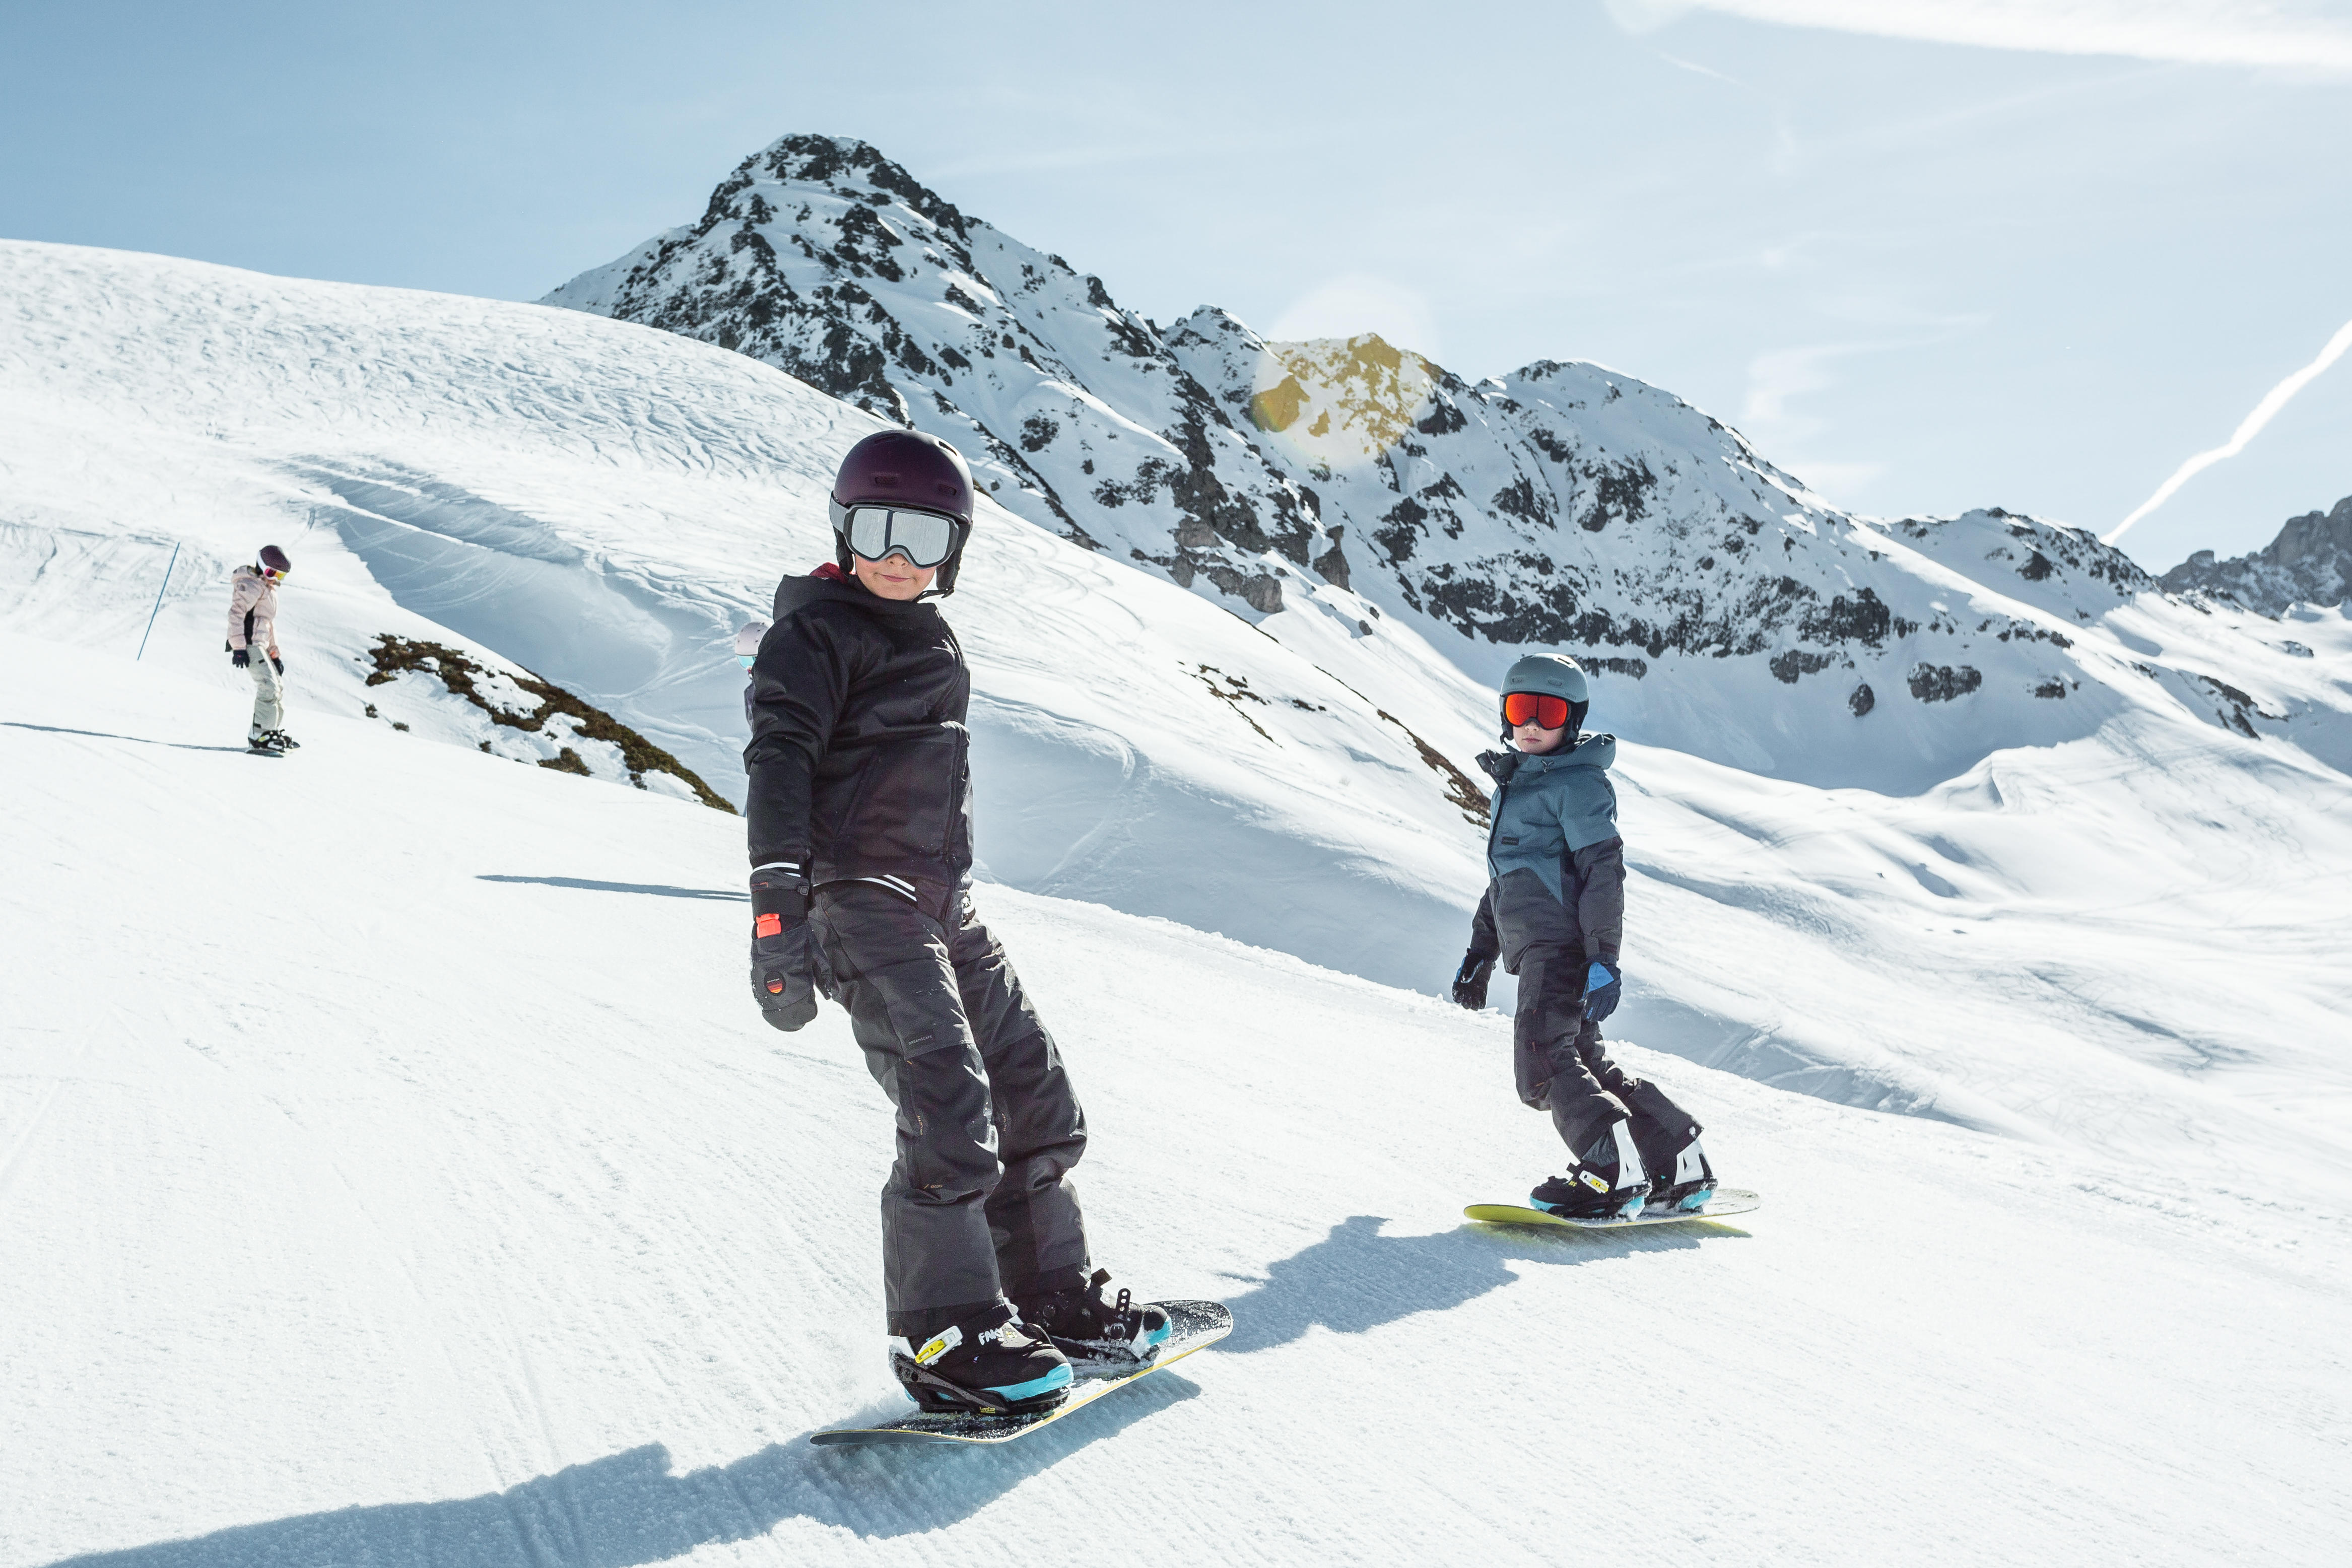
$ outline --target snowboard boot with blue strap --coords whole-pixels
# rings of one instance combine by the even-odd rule
[[[1012,1305],[1000,1302],[940,1329],[919,1345],[908,1337],[893,1337],[889,1343],[892,1372],[922,1411],[939,1413],[1020,1414],[1054,1408],[1067,1399],[1073,1375],[1068,1360],[1054,1344],[1025,1325]]]
[[[1574,1161],[1565,1176],[1549,1178],[1533,1189],[1529,1198],[1533,1207],[1570,1219],[1607,1219],[1638,1215],[1652,1188],[1625,1120],[1615,1122]]]
[[[1669,1179],[1654,1180],[1645,1212],[1653,1214],[1664,1212],[1694,1212],[1703,1208],[1717,1188],[1717,1179],[1697,1138],[1694,1137],[1676,1157],[1675,1166]]]
[[[1171,1335],[1169,1314],[1158,1305],[1134,1302],[1129,1291],[1121,1287],[1113,1297],[1108,1289],[1112,1278],[1108,1270],[1097,1270],[1081,1288],[1021,1297],[1018,1305],[1023,1320],[1043,1333],[1081,1371],[1130,1368],[1149,1364]]]

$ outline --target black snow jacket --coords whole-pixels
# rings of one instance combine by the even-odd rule
[[[960,645],[934,603],[884,601],[828,563],[808,577],[786,577],[776,592],[772,621],[754,661],[750,695],[753,735],[745,753],[750,860],[754,867],[782,862],[802,866],[813,884],[866,877],[916,883],[933,899],[968,881],[972,854],[968,717],[970,680]]]

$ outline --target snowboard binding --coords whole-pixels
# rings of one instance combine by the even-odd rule
[[[891,1358],[892,1370],[903,1388],[923,1412],[930,1414],[979,1415],[1018,1415],[1054,1409],[1068,1399],[1070,1380],[1066,1370],[1059,1385],[1024,1397],[1007,1397],[1005,1389],[972,1388],[952,1382],[895,1350]]]
[[[891,1369],[902,1386],[925,1413],[1014,1415],[1053,1409],[1068,1398],[1073,1377],[1069,1363],[1051,1342],[1026,1327],[1013,1308],[1002,1303],[974,1317],[942,1328],[918,1346],[908,1338],[894,1337],[890,1343]]]

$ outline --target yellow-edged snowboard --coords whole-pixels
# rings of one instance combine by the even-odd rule
[[[952,1443],[986,1445],[1007,1443],[1067,1416],[1100,1398],[1225,1337],[1233,1330],[1232,1313],[1221,1303],[1203,1300],[1155,1302],[1169,1314],[1171,1334],[1151,1361],[1137,1367],[1080,1372],[1066,1402],[1050,1409],[1013,1415],[918,1412],[875,1427],[832,1428],[811,1434],[810,1443],[822,1446],[852,1446],[894,1443]]]
[[[1647,1212],[1617,1218],[1569,1218],[1521,1205],[1473,1204],[1463,1210],[1468,1219],[1489,1224],[1544,1226],[1594,1230],[1610,1230],[1697,1220],[1713,1220],[1754,1210],[1760,1207],[1760,1196],[1752,1190],[1718,1188],[1700,1209]]]

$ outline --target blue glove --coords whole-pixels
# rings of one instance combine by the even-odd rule
[[[1612,1016],[1622,998],[1622,971],[1604,961],[1593,960],[1590,965],[1586,979],[1586,1017],[1596,1024]]]
[[[1483,1009],[1486,1004],[1488,982],[1495,962],[1495,956],[1473,949],[1466,954],[1453,983],[1452,998],[1458,1005],[1474,1011]]]

